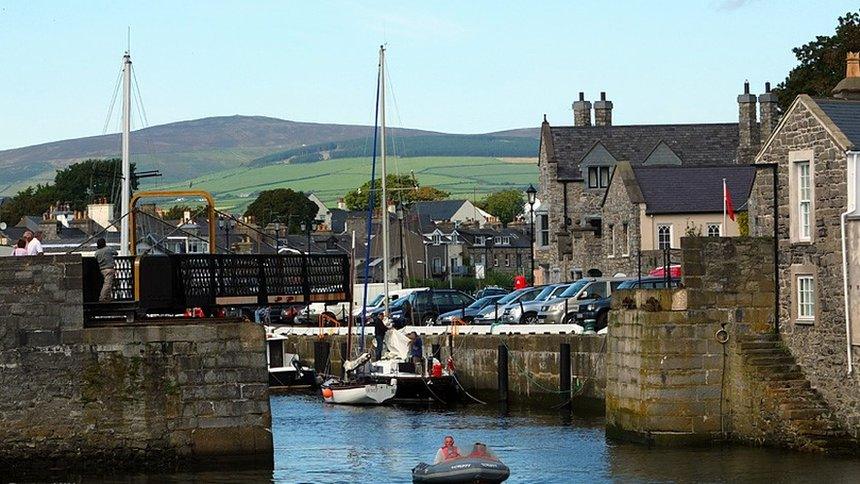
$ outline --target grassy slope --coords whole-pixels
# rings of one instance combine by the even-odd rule
[[[282,164],[256,168],[244,167],[220,171],[190,180],[195,188],[207,190],[213,193],[220,207],[238,210],[248,205],[261,190],[283,187],[314,192],[330,206],[334,206],[337,199],[370,178],[370,158],[343,158],[312,163],[289,165]],[[485,194],[509,188],[522,189],[537,181],[538,170],[535,163],[512,163],[497,158],[477,157],[417,157],[411,158],[389,159],[389,172],[408,173],[413,170],[422,186],[432,186],[450,192],[453,197],[471,198],[475,193],[479,197]],[[188,188],[189,180],[181,183],[171,184],[159,183],[160,188]],[[148,184],[143,188],[155,188],[154,184]]]

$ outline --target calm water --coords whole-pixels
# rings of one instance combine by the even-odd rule
[[[464,450],[477,440],[486,442],[513,471],[509,483],[621,482],[813,482],[821,483],[860,482],[860,459],[841,459],[739,446],[701,449],[651,449],[641,446],[609,442],[605,439],[602,419],[571,417],[559,414],[511,409],[505,415],[493,407],[475,405],[455,410],[386,407],[360,408],[325,406],[316,396],[292,394],[272,397],[273,429],[275,440],[275,470],[271,472],[215,472],[182,474],[85,477],[73,476],[71,480],[111,482],[228,482],[401,483],[411,482],[411,468],[420,461],[431,460],[444,435],[451,433]]]

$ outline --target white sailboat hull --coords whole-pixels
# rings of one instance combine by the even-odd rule
[[[323,389],[324,400],[326,403],[350,405],[380,405],[391,399],[395,396],[397,388],[397,382],[393,378],[390,383],[379,383],[348,385],[332,385]]]

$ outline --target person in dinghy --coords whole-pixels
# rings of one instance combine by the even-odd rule
[[[460,458],[459,448],[454,445],[454,438],[449,435],[444,437],[443,444],[441,448],[437,452],[434,461],[434,465],[446,461]]]

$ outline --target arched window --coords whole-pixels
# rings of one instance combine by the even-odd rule
[[[658,245],[658,249],[663,250],[671,248],[672,238],[672,226],[668,224],[663,224],[657,226]]]

